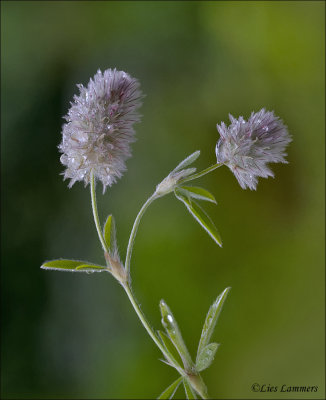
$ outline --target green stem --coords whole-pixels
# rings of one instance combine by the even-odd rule
[[[158,347],[166,358],[169,363],[178,371],[180,375],[188,380],[190,385],[195,388],[203,399],[207,399],[208,398],[203,388],[205,385],[200,376],[196,375],[192,376],[192,379],[188,377],[184,370],[174,363],[170,358],[164,347],[156,335],[146,318],[139,305],[132,292],[130,285],[126,284],[123,286],[133,307],[141,322],[144,327],[154,342]]]
[[[124,288],[132,305],[142,324],[152,339],[164,355],[169,363],[175,368],[177,369],[181,376],[186,376],[184,371],[178,366],[170,359],[169,355],[151,327],[144,314],[143,313],[132,292],[130,285],[126,284],[127,285],[123,285]]]
[[[222,166],[224,164],[213,164],[213,165],[200,172],[196,173],[198,174],[191,175],[185,178],[180,180],[179,183],[182,183],[196,179],[203,176],[216,169]]]
[[[98,214],[97,203],[96,198],[95,179],[93,170],[92,169],[91,174],[90,180],[91,196],[92,208],[94,220],[99,238],[100,241],[104,252],[108,252],[108,249],[102,233],[100,222]]]
[[[184,371],[174,364],[172,360],[170,359],[168,354],[148,322],[145,316],[141,310],[132,292],[131,288],[129,284],[122,284],[127,294],[129,299],[133,306],[141,322],[155,343],[167,359],[169,363],[175,367],[182,376],[186,376],[185,375]],[[92,170],[91,175],[91,193],[92,207],[94,219],[99,238],[102,245],[104,251],[108,252],[107,246],[103,237],[100,225],[97,207],[95,188],[95,180],[94,175]],[[150,204],[157,196],[152,195],[146,202],[141,209],[136,218],[131,234],[128,246],[127,259],[129,263],[125,265],[130,265],[131,253],[137,230],[140,220],[146,209]]]
[[[201,386],[197,384],[197,378],[195,383],[193,382],[194,378],[190,379],[185,371],[171,359],[163,344],[161,342],[153,329],[150,325],[135,298],[132,292],[130,280],[130,264],[133,246],[140,221],[144,213],[148,207],[156,198],[161,197],[154,193],[144,204],[140,210],[133,225],[128,244],[125,265],[125,270],[127,274],[127,281],[120,281],[134,309],[142,324],[154,342],[163,354],[167,360],[184,378],[188,379],[190,384],[197,390],[203,399],[207,398]],[[94,172],[92,170],[90,182],[92,206],[94,220],[101,244],[105,253],[108,253],[108,249],[102,233],[98,213],[96,197],[95,182]],[[214,165],[199,173],[192,176],[190,180],[202,176],[211,171],[219,167],[221,165]]]
[[[157,195],[153,194],[144,204],[140,210],[134,222],[130,236],[127,249],[125,264],[126,274],[127,272],[128,279],[130,279],[130,264],[132,252],[133,247],[138,227],[141,219],[146,210],[151,203],[158,197]]]

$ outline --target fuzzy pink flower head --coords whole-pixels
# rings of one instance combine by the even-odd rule
[[[249,188],[255,191],[258,181],[258,177],[266,178],[274,175],[267,165],[269,163],[287,163],[285,149],[292,140],[288,132],[287,127],[283,124],[282,120],[275,116],[273,110],[272,112],[262,109],[256,113],[252,113],[248,121],[244,120],[241,116],[236,120],[232,115],[229,115],[231,123],[228,128],[224,122],[217,126],[220,138],[216,146],[216,152],[217,162],[227,165],[236,177],[240,185],[244,189]]]
[[[70,178],[69,188],[77,181],[84,181],[85,186],[89,183],[92,169],[95,177],[103,183],[103,193],[107,186],[111,186],[120,177],[126,169],[125,161],[131,156],[130,145],[135,139],[134,123],[140,122],[140,115],[137,110],[141,105],[142,94],[139,82],[126,73],[115,69],[107,69],[102,73],[99,69],[92,80],[91,78],[86,88],[82,84],[77,85],[81,94],[75,96],[67,115],[65,118],[67,122],[62,127],[62,141],[58,147],[62,153],[60,160],[65,167],[64,179]]]

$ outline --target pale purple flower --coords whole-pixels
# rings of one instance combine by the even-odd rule
[[[227,165],[236,177],[240,185],[244,189],[249,188],[255,191],[258,181],[258,177],[266,178],[274,175],[267,165],[269,163],[287,163],[284,157],[286,156],[285,149],[292,140],[288,132],[287,127],[283,124],[282,120],[275,116],[273,111],[267,111],[263,108],[257,113],[252,113],[248,121],[244,120],[241,116],[236,120],[232,115],[229,115],[231,123],[228,127],[224,122],[217,126],[220,138],[216,146],[216,152],[217,162]]]
[[[140,121],[140,115],[137,111],[141,104],[142,95],[139,82],[123,71],[108,69],[102,73],[99,69],[86,88],[82,84],[77,85],[81,94],[75,95],[67,116],[63,117],[67,120],[62,129],[62,141],[58,148],[63,153],[60,159],[65,168],[64,179],[70,178],[69,188],[77,181],[84,181],[86,186],[90,181],[90,174],[93,169],[94,176],[102,182],[104,192],[107,186],[111,186],[119,178],[126,169],[125,160],[131,156],[130,143],[135,140],[133,124]]]

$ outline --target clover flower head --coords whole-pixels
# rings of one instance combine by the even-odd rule
[[[288,132],[287,127],[283,124],[282,120],[275,116],[273,111],[267,111],[263,108],[257,113],[253,112],[247,122],[241,115],[237,120],[231,115],[229,115],[231,123],[228,127],[224,122],[217,126],[220,138],[216,146],[216,152],[217,162],[227,165],[236,177],[240,185],[244,189],[249,188],[255,191],[258,181],[258,177],[266,178],[274,175],[267,165],[269,163],[287,163],[285,149],[292,140]]]
[[[64,117],[67,122],[62,127],[62,141],[58,147],[62,153],[60,160],[66,169],[63,174],[65,179],[70,178],[69,188],[77,181],[84,181],[85,186],[89,183],[92,169],[96,179],[103,183],[103,193],[107,186],[111,186],[120,177],[126,169],[125,161],[131,156],[130,143],[135,141],[133,124],[140,121],[140,115],[137,111],[141,104],[142,95],[139,82],[126,73],[115,69],[107,69],[103,73],[99,69],[92,80],[91,78],[86,88],[79,83],[79,96],[75,95],[67,116]]]

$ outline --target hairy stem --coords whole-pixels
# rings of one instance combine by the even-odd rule
[[[129,299],[132,304],[134,309],[140,320],[142,324],[152,339],[164,355],[169,363],[182,375],[180,376],[186,376],[184,371],[179,366],[175,365],[173,361],[170,358],[164,347],[156,335],[146,318],[139,305],[132,292],[130,285],[127,284],[123,286],[127,294]]]
[[[130,284],[126,283],[121,286],[123,286],[134,309],[143,325],[152,339],[167,359],[170,364],[175,367],[182,376],[185,376],[185,372],[178,366],[173,363],[161,342],[160,341],[151,327],[145,316],[141,310],[132,292]],[[95,180],[93,172],[91,174],[91,192],[92,208],[93,212],[94,220],[100,241],[105,252],[108,253],[107,245],[106,244],[101,230],[97,207],[96,195],[95,190]],[[130,238],[128,247],[129,253],[129,258],[126,258],[130,261],[132,247],[135,237],[140,220],[146,209],[149,205],[157,196],[152,195],[143,206],[137,216],[132,230]]]
[[[169,355],[155,333],[153,329],[150,325],[140,307],[132,292],[130,285],[128,283],[123,286],[134,309],[142,324],[154,342],[161,351],[169,363],[173,367],[178,371],[180,375],[187,379],[189,383],[200,395],[204,399],[208,399],[206,392],[206,387],[200,375],[193,375],[190,377],[184,370],[174,363],[174,361],[170,359]]]
[[[137,215],[132,228],[128,244],[125,265],[125,271],[127,275],[127,281],[120,281],[134,309],[142,324],[154,342],[163,354],[170,365],[176,369],[184,378],[188,380],[192,387],[200,394],[203,399],[207,399],[206,391],[204,390],[205,386],[200,376],[196,374],[190,377],[185,370],[184,370],[171,359],[168,353],[153,329],[150,325],[146,318],[133,294],[131,285],[130,272],[130,264],[133,246],[140,221],[147,208],[154,200],[160,196],[154,193],[144,204]],[[99,239],[105,254],[109,253],[106,243],[103,236],[99,219],[97,206],[94,173],[92,170],[90,183],[91,191],[91,196],[93,215]],[[219,167],[221,164],[216,164],[192,176],[190,180],[195,179],[208,173]]]
[[[129,239],[127,250],[125,263],[125,267],[128,278],[129,280],[130,278],[130,264],[132,253],[132,251],[137,231],[140,221],[143,215],[148,207],[158,196],[154,194],[144,203],[144,204],[140,210],[134,222],[131,233]]]
[[[180,180],[179,182],[180,184],[182,183],[196,179],[205,175],[222,166],[224,164],[213,164],[213,165],[205,169],[204,170],[185,178]]]
[[[90,182],[91,196],[92,208],[94,220],[99,238],[100,241],[103,249],[107,254],[108,250],[108,249],[103,236],[102,232],[99,218],[98,213],[96,197],[95,180],[94,173],[92,169],[91,174]]]

